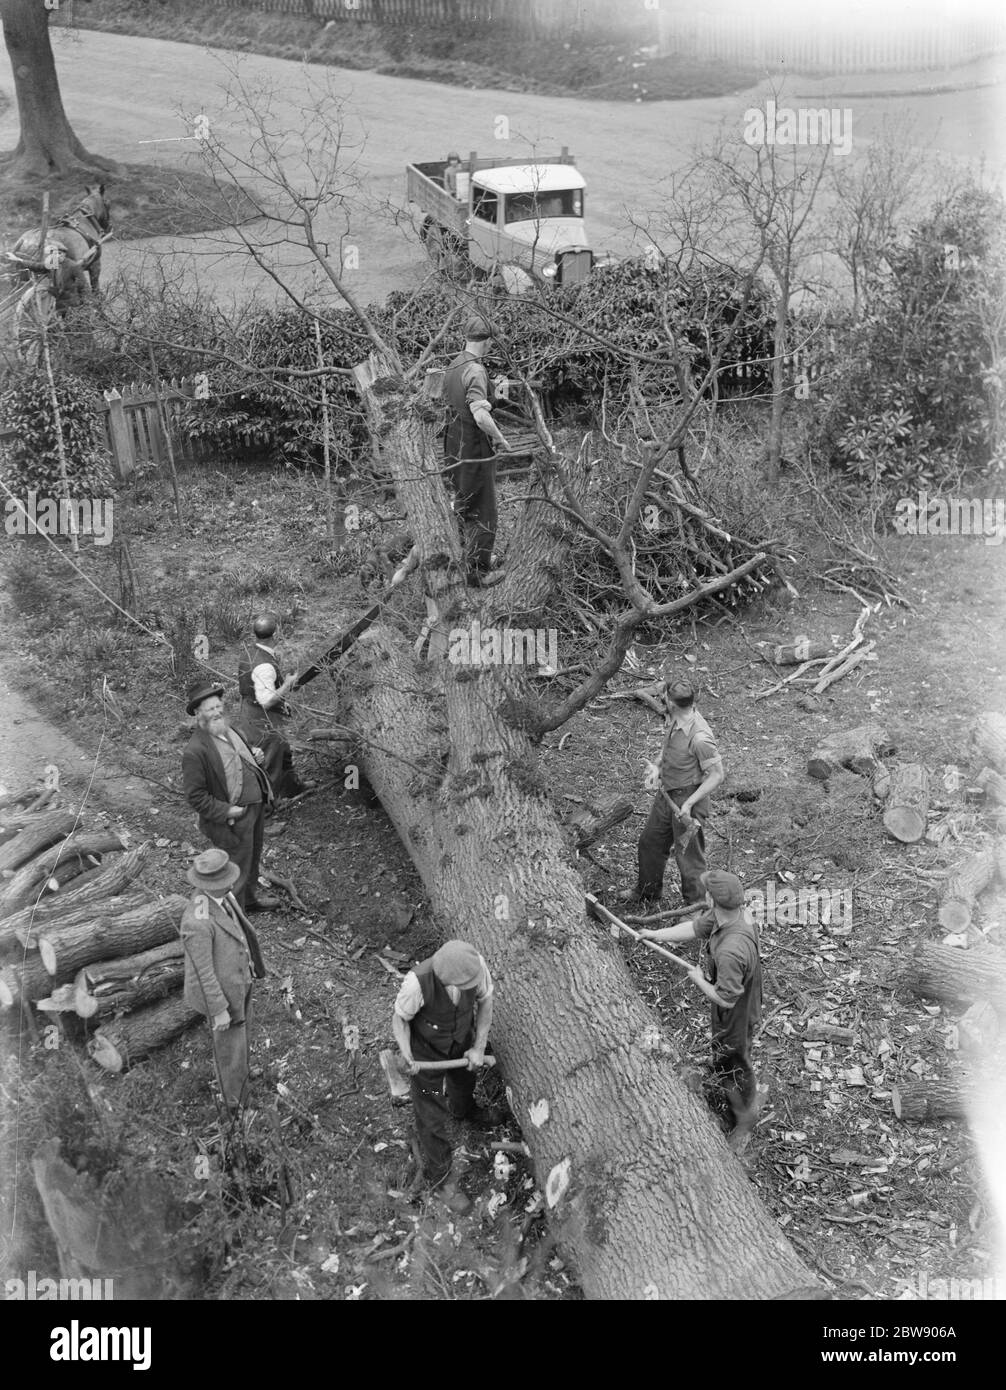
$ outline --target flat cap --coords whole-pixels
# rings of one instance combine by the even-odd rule
[[[700,876],[700,882],[712,897],[715,904],[726,909],[735,909],[743,906],[744,896],[742,883],[736,875],[723,870],[708,870]]]

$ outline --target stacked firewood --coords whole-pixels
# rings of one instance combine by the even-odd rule
[[[149,841],[130,848],[119,834],[105,830],[83,830],[73,810],[54,806],[54,793],[36,787],[0,798],[0,1017],[19,1017],[33,1034],[37,1029],[36,1015],[67,1015],[67,1034],[85,1039],[89,1055],[104,1068],[117,1073],[177,1035],[200,1017],[182,999],[184,957],[178,927],[187,898],[181,894],[158,896],[138,880],[153,851]],[[92,1020],[88,1026],[71,1020]]]

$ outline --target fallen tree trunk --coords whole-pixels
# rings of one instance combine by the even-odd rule
[[[1006,715],[987,711],[980,716],[973,731],[972,740],[974,748],[982,760],[1000,773],[1006,773]]]
[[[965,932],[971,922],[978,898],[992,880],[996,872],[996,856],[992,850],[984,850],[972,856],[945,882],[941,891],[937,919],[946,930],[956,933]]]
[[[186,1002],[182,994],[178,993],[160,1002],[98,1029],[88,1043],[88,1052],[95,1062],[111,1073],[119,1073],[170,1041],[204,1016]]]
[[[358,735],[361,764],[415,864],[446,935],[467,938],[486,956],[496,980],[493,1044],[516,1116],[531,1149],[548,1206],[589,1298],[767,1299],[814,1280],[759,1199],[703,1102],[682,1085],[665,1053],[655,1016],[639,997],[615,942],[585,917],[583,884],[569,860],[568,840],[551,809],[528,728],[537,728],[538,698],[514,667],[471,667],[415,658],[411,633],[381,622],[365,631],[350,653],[340,721]],[[388,376],[373,397],[365,380],[372,421],[421,551],[419,572],[448,628],[528,609],[533,594],[546,602],[554,582],[520,534],[520,592],[512,575],[496,588],[476,594],[463,588],[464,569],[432,435],[432,414],[409,400],[402,380]],[[557,525],[543,514],[541,544],[561,561],[564,525]],[[584,459],[563,461],[571,487],[586,487]]]
[[[572,831],[575,849],[579,851],[590,847],[609,830],[629,817],[634,809],[634,802],[628,797],[615,795],[606,799],[599,804],[583,808],[570,817],[567,823]]]
[[[976,779],[976,784],[984,790],[988,799],[1000,805],[1006,805],[1006,777],[989,767],[984,767]]]
[[[66,890],[61,902],[66,908],[91,907],[93,917],[95,908],[100,909],[107,904],[108,900],[119,894],[138,875],[151,851],[150,843],[146,842],[118,856],[102,868],[83,874],[79,882]],[[18,929],[18,939],[29,948],[35,944],[35,939],[42,926],[37,916],[27,929]]]
[[[987,947],[967,951],[934,943],[923,943],[909,961],[902,982],[915,994],[925,998],[968,1003],[986,1000],[1000,1013],[1006,1012],[1006,954]]]
[[[125,1012],[156,999],[180,986],[184,976],[184,950],[181,940],[176,940],[122,959],[93,962],[78,972],[73,986],[74,994],[72,1006],[81,1018],[103,1017],[116,1012]]]
[[[973,1103],[977,1088],[973,1075],[960,1071],[956,1071],[938,1079],[906,1082],[892,1087],[892,1107],[897,1118],[904,1122],[917,1122],[948,1118],[966,1118]]]
[[[36,949],[38,932],[49,926],[70,926],[91,920],[95,914],[94,906],[88,902],[76,903],[68,899],[68,894],[61,894],[55,898],[44,898],[38,905],[23,909],[0,923],[0,951]],[[151,900],[144,892],[132,892],[119,896],[113,896],[104,904],[103,913],[107,916],[135,909]]]
[[[897,764],[892,771],[883,818],[883,825],[893,837],[903,843],[916,843],[922,838],[925,832],[930,796],[930,777],[927,767],[918,763]]]
[[[47,813],[10,840],[0,845],[0,873],[16,869],[52,844],[71,834],[76,823],[76,816],[69,811],[58,810]]]
[[[53,975],[74,972],[94,961],[108,960],[123,955],[134,955],[177,938],[180,921],[187,899],[184,895],[175,894],[146,904],[132,911],[107,917],[98,910],[90,921],[74,926],[52,925],[37,934],[37,947],[45,968]]]
[[[23,865],[0,891],[0,916],[6,916],[31,902],[39,893],[42,883],[60,866],[86,856],[97,856],[123,850],[125,846],[119,836],[106,832],[74,834]]]
[[[807,766],[808,775],[822,781],[844,767],[861,775],[873,775],[878,769],[880,758],[893,752],[894,748],[885,729],[877,724],[871,723],[851,729],[838,731],[829,735],[810,755]]]

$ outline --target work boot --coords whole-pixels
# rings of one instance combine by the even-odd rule
[[[261,893],[253,897],[246,898],[244,909],[246,914],[262,911],[271,911],[281,906],[281,900],[277,897]]]
[[[463,1122],[477,1128],[488,1129],[497,1127],[503,1123],[504,1117],[503,1112],[496,1106],[486,1107],[473,1105],[469,1111],[463,1116],[459,1117]]]
[[[735,1154],[741,1154],[745,1149],[756,1124],[761,1106],[761,1094],[757,1091],[749,1106],[743,1107],[739,1104],[740,1097],[736,1091],[727,1091],[728,1099],[735,1117],[735,1124],[728,1137],[728,1145]]]
[[[645,896],[640,894],[637,888],[626,888],[618,892],[615,896],[618,903],[628,906],[651,906],[660,901],[660,895],[655,896]]]

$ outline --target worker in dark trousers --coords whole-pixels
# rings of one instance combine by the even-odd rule
[[[466,1214],[473,1204],[458,1188],[452,1173],[451,1118],[489,1127],[497,1121],[494,1112],[477,1106],[474,1101],[475,1073],[484,1060],[493,1009],[493,984],[485,961],[472,945],[453,939],[407,974],[395,1002],[392,1024],[394,1036],[410,1076],[416,1132],[425,1178],[433,1192],[458,1214]],[[466,1058],[468,1067],[437,1073],[425,1073],[416,1067],[416,1061],[439,1061]]]
[[[708,797],[722,782],[725,774],[715,738],[707,722],[695,708],[696,687],[688,675],[665,679],[663,699],[669,720],[655,775],[659,785],[638,845],[638,875],[636,887],[623,890],[617,897],[624,903],[647,903],[657,901],[662,895],[664,874],[669,852],[673,850],[680,876],[684,903],[700,902],[704,896],[699,879],[706,866],[703,822],[709,813]]]
[[[296,676],[284,678],[276,652],[278,619],[275,613],[267,612],[258,615],[253,621],[254,648],[246,650],[239,663],[238,682],[242,702],[240,730],[249,741],[263,748],[264,758],[263,767],[269,778],[277,799],[295,797],[308,789],[308,783],[302,782],[293,765],[292,753],[285,731],[290,712],[285,696],[294,688]]]
[[[658,942],[685,942],[695,939],[703,941],[703,962],[688,972],[693,981],[711,1001],[713,1080],[726,1096],[734,1121],[729,1143],[736,1153],[742,1151],[756,1122],[759,1103],[757,1083],[749,1055],[754,1033],[761,1016],[762,977],[757,926],[744,907],[743,887],[737,875],[713,869],[700,875],[707,907],[693,919],[662,929],[639,929],[639,935]]]
[[[445,435],[446,482],[455,492],[454,510],[459,517],[469,585],[480,588],[492,566],[492,555],[497,526],[496,473],[495,454],[510,451],[510,446],[493,420],[489,380],[483,361],[491,341],[491,331],[486,321],[477,315],[467,323],[465,350],[452,361],[445,374],[444,393],[447,405],[447,425]]]

